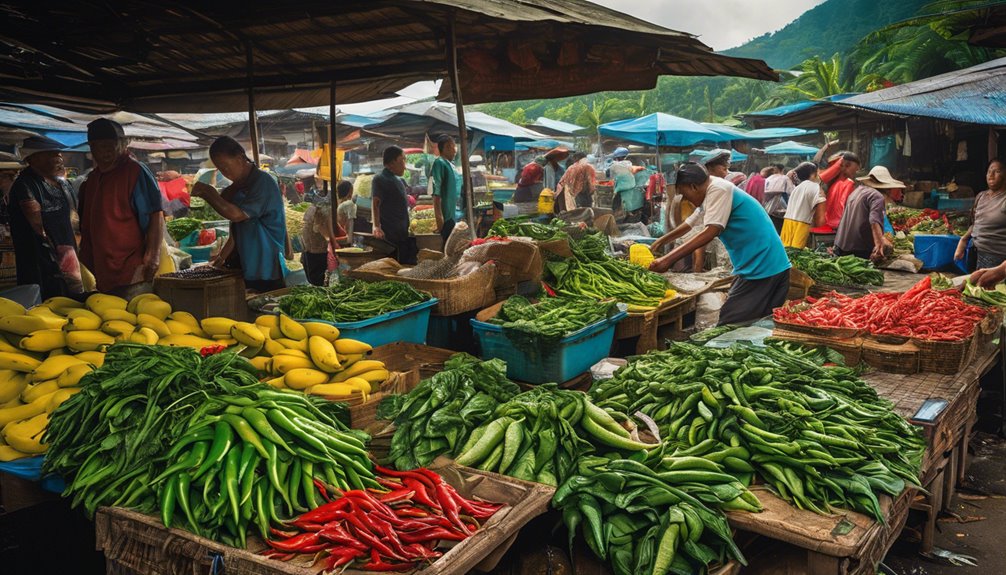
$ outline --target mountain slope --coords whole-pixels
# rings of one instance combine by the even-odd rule
[[[733,56],[762,59],[775,69],[791,69],[807,58],[815,56],[826,58],[837,52],[846,52],[863,37],[873,31],[895,22],[909,18],[931,0],[890,0],[886,1],[868,0],[829,0],[809,10],[777,32],[760,36],[741,46],[727,50],[723,53]]]

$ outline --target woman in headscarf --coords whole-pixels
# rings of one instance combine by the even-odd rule
[[[544,168],[547,162],[544,156],[538,156],[530,163],[525,166],[521,172],[513,198],[513,203],[519,203],[536,202],[544,186],[543,182],[544,176]]]

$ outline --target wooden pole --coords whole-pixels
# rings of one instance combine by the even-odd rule
[[[450,21],[450,28],[447,40],[447,49],[452,95],[455,101],[460,134],[459,149],[461,156],[462,164],[463,192],[466,199],[466,215],[469,226],[474,236],[476,234],[473,204],[474,204],[472,185],[470,173],[467,133],[462,97],[459,82],[459,76],[457,58],[456,33],[456,25],[455,18],[452,14]]]
[[[260,164],[260,156],[258,135],[257,116],[255,105],[253,85],[254,69],[254,62],[252,46],[250,42],[246,42],[246,51],[248,78],[248,99],[249,121],[249,133],[251,141],[252,158],[257,168]]]
[[[331,194],[330,198],[333,208],[333,222],[334,224],[335,212],[334,208],[337,207],[337,198],[335,197],[336,181],[336,144],[337,140],[336,127],[336,83],[333,79],[330,88],[329,121],[328,156],[330,167],[330,185]]]

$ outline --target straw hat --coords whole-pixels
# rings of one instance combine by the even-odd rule
[[[872,168],[867,176],[857,178],[858,181],[876,189],[903,189],[907,187],[904,183],[893,178],[886,167],[878,165]]]
[[[561,161],[566,159],[570,155],[570,151],[564,148],[559,147],[551,150],[545,154],[545,158],[549,160]]]

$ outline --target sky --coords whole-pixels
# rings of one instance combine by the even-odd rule
[[[718,51],[735,47],[765,33],[777,31],[796,19],[804,12],[824,2],[824,0],[639,0],[634,2],[623,0],[589,0],[597,4],[616,9],[640,19],[675,30],[699,36],[701,41]]]

